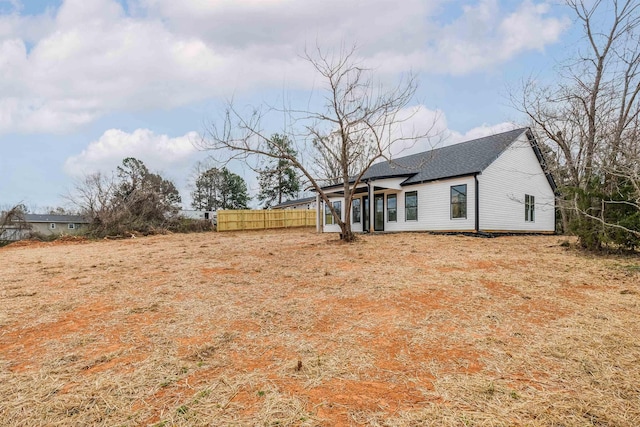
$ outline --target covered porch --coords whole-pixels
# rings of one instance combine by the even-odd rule
[[[325,193],[332,202],[341,202],[342,206],[341,213],[341,219],[345,221],[346,215],[350,215],[352,231],[357,232],[369,233],[385,231],[385,225],[387,217],[386,210],[390,208],[393,212],[397,212],[397,202],[392,206],[387,206],[386,196],[390,194],[399,194],[402,190],[399,185],[402,180],[392,180],[398,182],[389,182],[367,181],[359,183],[355,189],[351,187],[353,198],[350,212],[346,212],[346,202],[344,196],[344,189],[342,185],[326,188]],[[332,225],[331,211],[318,194],[316,198],[317,216],[317,232],[330,231],[340,231],[338,230],[326,230],[326,225]]]

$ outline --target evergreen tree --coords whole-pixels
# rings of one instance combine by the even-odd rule
[[[221,169],[215,168],[211,168],[203,172],[196,178],[194,191],[192,193],[192,207],[199,210],[240,209],[247,209],[247,205],[250,198],[248,195],[246,184],[243,178],[236,174],[231,172],[226,167]]]
[[[291,141],[285,136],[274,134],[271,138],[272,144],[269,148],[274,157],[269,157],[269,162],[266,168],[260,172],[259,177],[260,192],[257,199],[264,203],[264,208],[268,208],[274,205],[282,203],[284,198],[296,197],[300,189],[300,183],[294,167],[291,161],[281,156],[279,158],[277,153],[285,153],[295,158],[297,154],[292,147]]]
[[[194,185],[194,189],[191,194],[192,198],[191,206],[197,210],[213,211],[218,209],[219,199],[219,194],[221,187],[221,173],[219,169],[215,168],[211,168],[197,175]]]

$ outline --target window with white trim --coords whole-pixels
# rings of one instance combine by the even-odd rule
[[[54,223],[50,223],[50,229],[56,229],[56,224]]]
[[[74,223],[69,223],[68,225],[68,229],[70,230],[74,230],[76,228]]]

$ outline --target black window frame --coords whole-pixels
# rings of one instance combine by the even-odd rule
[[[333,207],[337,214],[338,218],[342,219],[341,210],[342,201],[335,201],[331,204],[333,204]],[[335,224],[335,221],[334,222]]]
[[[467,184],[459,184],[450,186],[450,219],[468,219],[467,200]],[[463,200],[459,200],[462,195]],[[461,191],[462,187],[465,191]]]
[[[325,220],[325,225],[332,225],[334,224],[334,220],[333,215],[328,204],[325,203],[325,217],[324,222]]]
[[[397,222],[397,195],[395,194],[387,194],[387,222]],[[392,206],[389,200],[393,200],[393,208]]]
[[[535,196],[527,194],[525,194],[525,222],[535,222]]]
[[[405,221],[418,221],[418,191],[405,192]],[[410,197],[412,197],[415,196],[415,205],[409,205],[408,201]],[[415,218],[409,218],[409,213],[415,210]]]
[[[361,214],[361,200],[362,199],[358,198],[352,200],[352,223],[360,223],[362,215]],[[356,215],[357,212],[357,217]]]

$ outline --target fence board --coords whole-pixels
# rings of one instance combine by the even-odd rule
[[[316,225],[316,210],[288,209],[281,210],[222,210],[217,212],[217,231],[224,231],[253,230],[279,228],[310,227]]]

